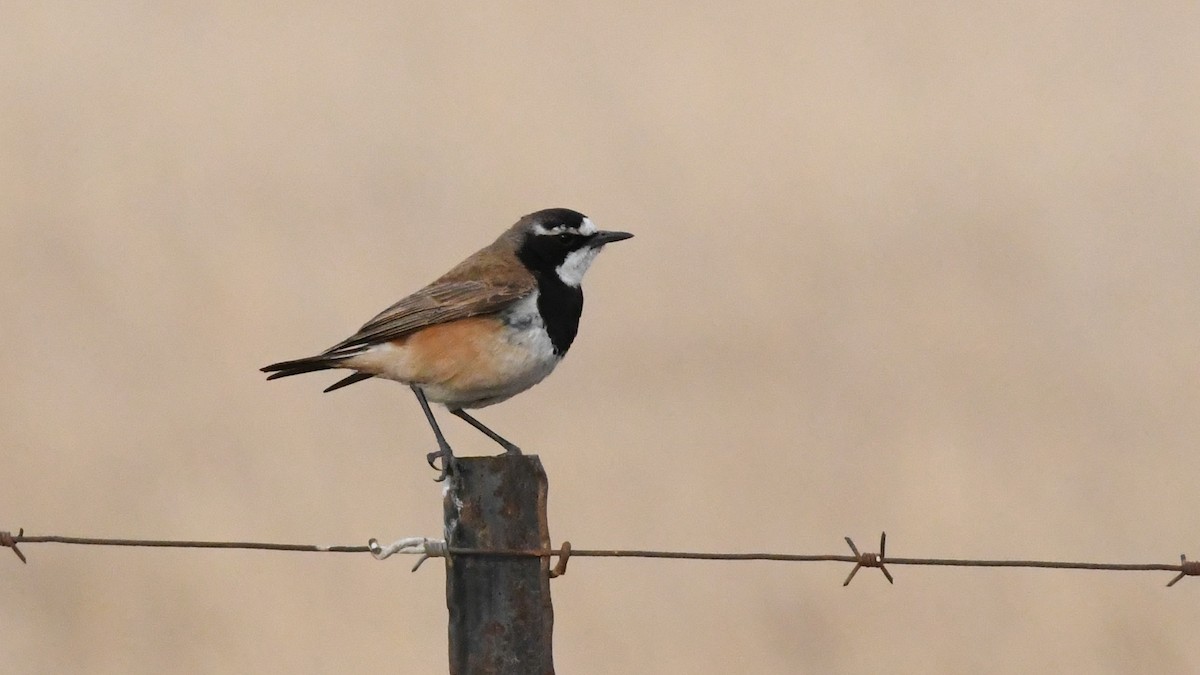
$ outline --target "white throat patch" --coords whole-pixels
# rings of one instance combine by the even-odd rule
[[[599,252],[601,247],[584,246],[584,247],[573,251],[568,254],[563,263],[556,268],[557,275],[565,284],[571,287],[579,287],[586,272]]]

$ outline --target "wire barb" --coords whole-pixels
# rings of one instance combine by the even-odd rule
[[[27,560],[24,554],[20,550],[17,545],[19,540],[24,536],[24,529],[20,528],[15,538],[9,531],[0,531],[0,546],[11,548],[23,564],[27,564]]]
[[[1166,584],[1167,587],[1172,587],[1186,576],[1200,576],[1200,561],[1195,560],[1191,561],[1187,560],[1186,554],[1181,554],[1180,558],[1181,560],[1179,574]]]
[[[882,532],[881,536],[879,553],[860,553],[851,538],[847,536],[845,540],[856,558],[854,566],[845,580],[843,586],[848,586],[858,571],[864,567],[879,568],[889,583],[894,585],[894,579],[884,565],[885,561],[886,532]]]
[[[553,579],[565,575],[568,562],[572,551],[572,547],[569,541],[563,541],[558,552],[558,562],[554,568],[549,571],[549,578]]]

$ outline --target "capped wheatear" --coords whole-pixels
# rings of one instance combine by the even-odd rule
[[[355,334],[315,356],[276,363],[262,368],[272,379],[327,369],[349,369],[355,372],[325,389],[326,393],[375,376],[411,386],[434,433],[439,449],[426,455],[431,466],[441,457],[441,481],[451,469],[454,456],[430,409],[429,401],[439,403],[511,453],[520,454],[519,448],[465,412],[504,401],[542,381],[562,359],[575,339],[583,305],[582,277],[604,245],[633,237],[630,233],[598,230],[589,218],[573,210],[556,208],[525,215],[490,245],[478,251],[427,286],[397,302],[363,325]]]

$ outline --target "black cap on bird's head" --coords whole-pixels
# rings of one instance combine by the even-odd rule
[[[592,221],[582,213],[564,208],[554,208],[540,211],[524,216],[517,224],[522,236],[517,252],[518,257],[531,271],[547,273],[554,272],[567,286],[578,287],[584,274],[598,253],[606,244],[630,238],[632,234],[626,232],[598,230]]]

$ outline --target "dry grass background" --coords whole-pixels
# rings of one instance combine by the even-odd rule
[[[351,543],[440,532],[440,491],[420,458],[433,444],[407,390],[377,381],[322,396],[328,377],[264,383],[258,366],[323,348],[536,208],[568,205],[638,237],[604,254],[589,276],[582,334],[566,363],[543,386],[480,417],[544,458],[551,480],[551,532],[580,546],[842,552],[842,534],[870,543],[886,528],[893,555],[994,556],[1170,562],[1183,550],[1198,557],[1200,230],[1200,16],[1194,3],[518,3],[513,5],[10,3],[0,9],[0,334],[4,374],[0,398],[0,527],[44,533]],[[842,566],[579,559],[555,586],[556,660],[560,673],[1196,672],[1200,666],[1194,623],[1198,583],[1162,588],[1170,575],[898,568],[896,587],[869,573],[844,590]],[[410,576],[404,561],[273,553],[29,548],[30,565],[0,555],[0,670],[17,673],[444,672],[446,612],[438,565]],[[493,452],[487,441],[451,419],[451,438],[464,452]]]

